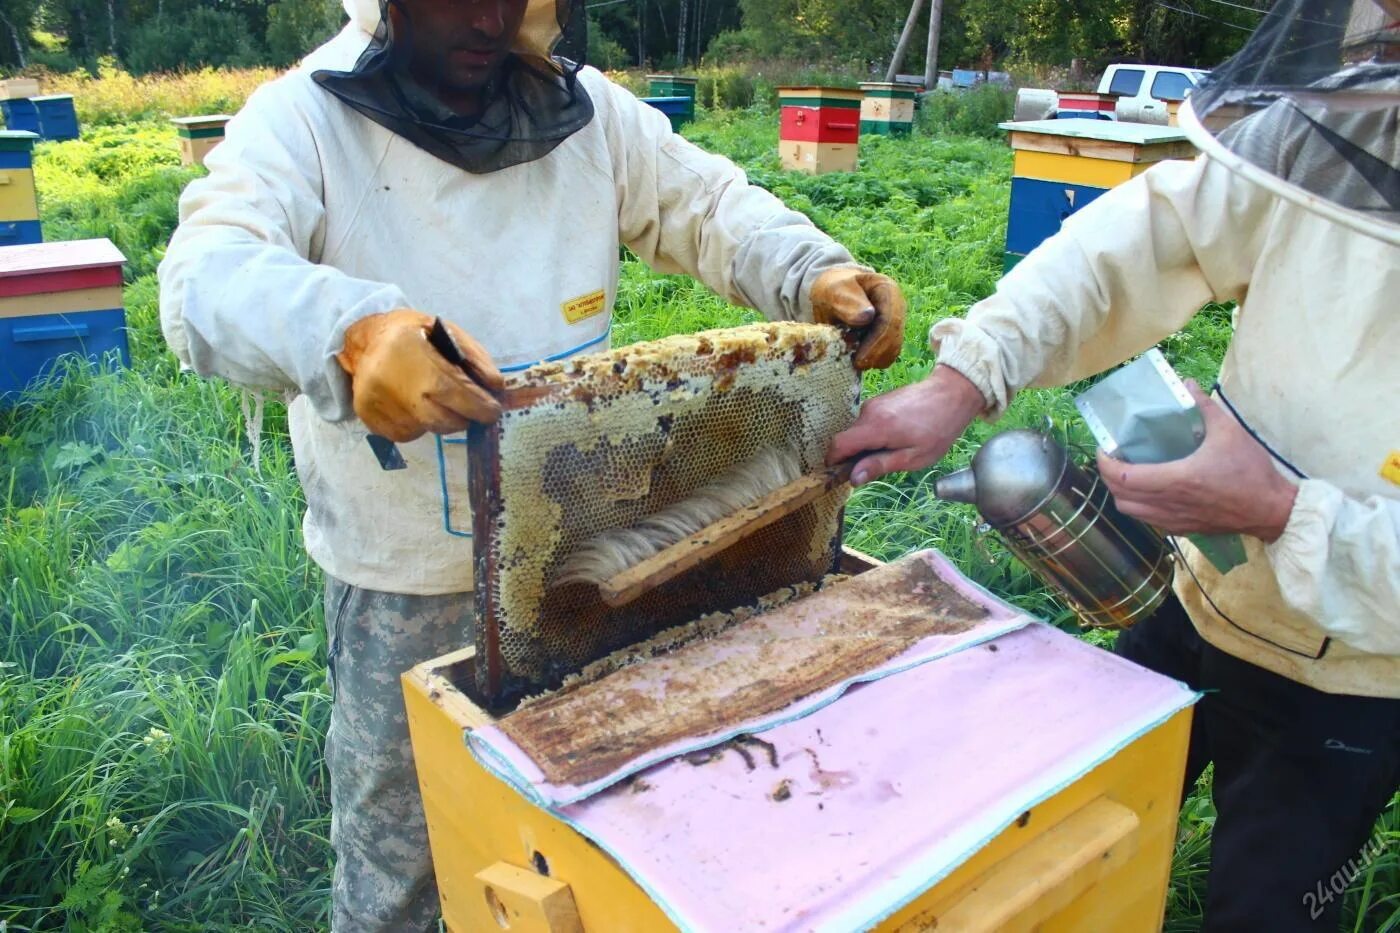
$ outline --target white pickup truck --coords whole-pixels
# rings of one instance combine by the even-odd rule
[[[1157,65],[1113,64],[1108,66],[1095,92],[1058,92],[1049,89],[1021,88],[1017,93],[1014,118],[1019,121],[1085,116],[1098,119],[1164,124],[1170,122],[1171,104],[1181,101],[1208,76],[1208,72],[1199,69]]]
[[[1119,99],[1138,99],[1168,102],[1184,100],[1190,90],[1199,85],[1209,72],[1197,69],[1168,66],[1127,64],[1113,64],[1108,66],[1097,88],[1097,93],[1117,95]]]

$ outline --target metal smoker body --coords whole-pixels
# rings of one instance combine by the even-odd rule
[[[992,437],[975,455],[970,467],[940,479],[935,486],[938,498],[975,504],[986,522],[1000,533],[1010,549],[1039,577],[1066,597],[1086,625],[1126,627],[1150,615],[1163,601],[1172,582],[1171,550],[1162,535],[1151,527],[1121,514],[1113,504],[1108,490],[1095,468],[1074,465],[1064,447],[1047,435],[1031,430],[1010,430]]]

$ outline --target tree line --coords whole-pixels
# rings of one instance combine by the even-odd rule
[[[107,57],[136,73],[208,66],[288,65],[339,29],[346,18],[338,0],[0,0],[0,68],[8,70],[38,65],[58,70],[93,67]],[[876,74],[887,64],[910,6],[904,0],[587,0],[589,60],[603,68],[686,68],[706,60],[720,64],[780,60],[847,67]],[[1258,21],[1269,0],[943,0],[939,66],[989,68],[1007,64],[1067,66],[1077,60],[1090,70],[1112,61],[1141,61],[1210,67],[1229,55]],[[922,42],[917,42],[903,70],[922,73]]]

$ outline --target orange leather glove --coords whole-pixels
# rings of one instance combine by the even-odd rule
[[[427,340],[435,318],[415,310],[403,309],[368,316],[350,325],[345,334],[344,347],[337,355],[338,364],[351,376],[354,411],[371,431],[398,443],[414,440],[429,431],[441,434],[463,431],[469,422],[492,423],[501,415],[500,404],[488,393],[503,389],[503,378],[483,347],[458,327],[444,321],[468,365],[470,376],[439,353]]]
[[[840,267],[820,273],[809,294],[815,323],[841,325],[863,332],[854,362],[857,369],[886,368],[898,357],[903,345],[906,313],[906,302],[897,284],[887,276],[850,267]]]

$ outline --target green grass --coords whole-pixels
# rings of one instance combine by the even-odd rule
[[[293,475],[283,409],[270,406],[260,470],[253,471],[234,389],[181,375],[159,338],[153,270],[175,221],[175,194],[196,172],[179,167],[169,126],[153,121],[100,128],[80,141],[40,146],[36,169],[48,237],[110,236],[132,259],[126,295],[135,367],[128,372],[95,374],[78,367],[0,416],[0,917],[13,929],[129,930],[312,929],[326,925],[331,855],[321,745],[328,714],[319,572],[306,559],[300,540],[301,495]],[[891,370],[866,376],[869,393],[921,378],[933,364],[924,339],[933,320],[963,311],[991,291],[999,274],[1010,160],[998,142],[957,137],[866,141],[860,175],[808,178],[779,171],[772,113],[711,113],[686,133],[743,163],[753,176],[905,286],[912,308],[905,355]],[[1066,610],[978,527],[970,508],[934,502],[928,474],[890,479],[858,491],[850,507],[849,543],[886,559],[933,544],[952,556],[974,579],[1047,619],[1070,625]],[[684,278],[662,277],[629,260],[622,271],[616,339],[619,343],[753,319]],[[1392,807],[1380,829],[1394,841],[1351,888],[1347,914],[1356,929],[1400,930],[1400,808]],[[1213,809],[1199,794],[1183,813],[1168,917],[1173,931],[1197,927]],[[1066,392],[1034,391],[1020,397],[1002,426],[976,426],[940,467],[960,467],[986,435],[1007,425],[1038,425],[1047,416],[1081,442]],[[1204,381],[1213,376],[1229,333],[1228,313],[1215,308],[1166,345],[1174,364]]]

